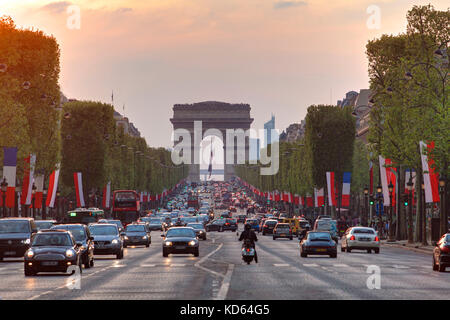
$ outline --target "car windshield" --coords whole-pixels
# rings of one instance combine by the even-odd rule
[[[0,234],[9,233],[30,233],[29,221],[24,221],[4,220],[0,220]]]
[[[89,228],[92,235],[96,236],[101,235],[118,235],[118,230],[116,226],[102,225],[91,225]]]
[[[191,223],[186,226],[191,227],[195,229],[203,229],[203,225],[201,224],[195,224]]]
[[[126,227],[126,231],[129,232],[145,232],[145,226],[143,225],[129,225]]]
[[[72,241],[70,237],[67,233],[64,233],[60,234],[37,234],[34,238],[32,244],[32,246],[71,246],[73,245]]]
[[[36,221],[35,223],[38,230],[45,229],[49,229],[53,226],[53,222],[45,221]]]
[[[178,228],[174,229],[171,229],[167,231],[166,238],[175,237],[186,237],[195,238],[196,236],[194,230],[189,228]]]
[[[86,234],[84,228],[81,226],[73,226],[57,225],[55,226],[54,226],[50,229],[59,229],[66,230],[70,231],[76,241],[82,241],[86,239]]]
[[[331,237],[329,233],[309,233],[308,236],[308,240],[313,241],[327,241],[331,240]]]
[[[150,219],[149,222],[151,224],[161,224],[161,220],[159,219]]]
[[[356,234],[375,234],[375,232],[373,230],[369,229],[353,229],[353,233]]]

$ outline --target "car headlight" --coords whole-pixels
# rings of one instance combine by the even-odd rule
[[[147,239],[147,236],[143,236],[142,239]]]
[[[193,246],[197,243],[193,240],[188,243],[190,246]]]
[[[34,256],[34,252],[32,250],[28,250],[26,254],[26,255],[28,258],[32,258]]]
[[[20,242],[23,244],[30,244],[30,239],[24,239]]]
[[[113,239],[115,240],[112,240],[112,244],[118,244],[119,243],[117,239]]]
[[[124,236],[124,238],[125,240],[128,240],[128,237],[127,236]],[[115,241],[117,241],[116,239]],[[114,240],[113,240],[114,241]],[[114,243],[114,242],[113,242]]]
[[[199,232],[200,234],[204,233],[204,231],[200,230]]]
[[[65,254],[66,254],[67,257],[70,258],[74,256],[74,251],[70,249],[68,249]]]
[[[167,241],[163,243],[167,246],[172,246],[172,242],[171,241]]]

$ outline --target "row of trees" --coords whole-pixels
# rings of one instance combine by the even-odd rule
[[[111,181],[113,189],[132,189],[159,193],[174,186],[178,181],[186,176],[187,172],[184,167],[173,167],[168,149],[148,147],[144,138],[138,138],[125,134],[122,127],[117,127],[114,118],[114,110],[112,105],[88,101],[73,101],[62,104],[60,89],[58,84],[60,69],[60,51],[56,39],[40,31],[18,29],[10,17],[1,17],[0,23],[0,146],[18,147],[17,185],[21,184],[24,168],[24,159],[31,153],[36,155],[35,174],[43,174],[47,184],[50,173],[60,164],[61,172],[60,187],[62,195],[68,195],[74,192],[73,172],[82,172],[84,192],[100,192],[107,182]],[[4,155],[0,152],[0,162]]]

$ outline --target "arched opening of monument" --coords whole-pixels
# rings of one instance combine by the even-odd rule
[[[200,177],[200,181],[224,181],[224,144],[220,138],[214,135],[211,135],[204,137],[200,144]]]

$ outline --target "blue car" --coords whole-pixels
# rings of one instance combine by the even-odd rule
[[[256,219],[246,219],[245,224],[247,224],[247,223],[251,225],[251,227],[254,231],[259,232],[259,221]]]

